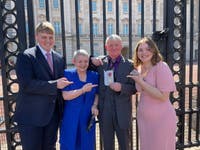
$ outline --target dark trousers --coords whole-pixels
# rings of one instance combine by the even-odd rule
[[[23,150],[56,150],[57,133],[58,129],[59,121],[58,114],[56,113],[54,113],[51,120],[46,126],[42,127],[33,126],[29,125],[18,124],[18,129],[19,131],[22,144]]]
[[[114,140],[115,134],[116,134],[120,148],[120,150],[131,150],[130,143],[130,129],[121,129],[118,124],[117,120],[116,115],[115,113],[109,110],[102,116],[102,121],[98,122],[100,123],[100,131],[102,139],[103,146],[104,150],[114,150],[117,148],[114,148],[115,144]]]

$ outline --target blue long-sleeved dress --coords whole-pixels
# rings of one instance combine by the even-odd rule
[[[86,92],[86,93],[72,100],[68,100],[64,102],[64,112],[60,130],[60,145],[61,145],[60,149],[63,150],[94,150],[95,145],[95,126],[92,127],[90,131],[87,131],[87,128],[88,122],[91,116],[91,108],[93,104],[95,98],[95,94],[97,94],[98,88],[99,87],[94,87],[90,92]],[[68,91],[82,88],[84,84],[88,83],[97,84],[98,84],[98,76],[97,72],[87,71],[87,75],[86,82],[83,82],[79,80],[78,74],[76,69],[66,69],[64,72],[65,77],[70,81],[73,81],[74,83],[70,85],[63,89],[63,91]]]

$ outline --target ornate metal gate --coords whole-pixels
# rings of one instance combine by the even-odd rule
[[[199,86],[200,74],[199,70],[200,64],[200,0],[175,0],[171,1],[161,0],[110,0],[88,0],[86,5],[89,11],[88,18],[89,34],[81,34],[80,21],[82,22],[83,17],[80,12],[80,8],[86,0],[54,0],[58,2],[59,14],[61,22],[61,32],[56,37],[61,43],[63,51],[60,51],[66,59],[66,63],[68,62],[66,56],[67,44],[76,45],[75,48],[78,49],[82,46],[80,41],[89,41],[91,55],[95,53],[95,41],[99,38],[103,46],[108,33],[110,21],[114,20],[115,29],[115,33],[121,35],[126,44],[127,57],[131,58],[134,43],[141,37],[149,35],[146,29],[145,15],[150,13],[152,18],[150,20],[152,25],[151,29],[154,39],[161,49],[165,59],[171,68],[173,72],[177,87],[177,91],[171,95],[173,104],[176,110],[178,119],[177,126],[177,149],[181,150],[187,147],[200,146],[200,84]],[[1,76],[0,81],[1,85],[0,90],[0,149],[7,150],[21,149],[19,136],[16,129],[16,123],[12,120],[15,109],[15,101],[18,90],[17,78],[15,74],[15,65],[17,58],[17,54],[27,48],[35,45],[34,34],[34,26],[36,17],[34,16],[36,9],[35,5],[36,1],[30,0],[0,0],[0,64]],[[99,19],[94,12],[95,3],[99,3],[102,20],[102,28],[99,34],[94,30],[95,22]],[[45,12],[45,19],[52,21],[53,15],[50,9],[51,1],[45,0],[38,0],[37,3],[44,4]],[[132,135],[133,141],[132,145],[133,149],[139,149],[138,138],[136,123],[136,118],[134,118],[133,125],[133,133]],[[68,15],[74,16],[71,26],[75,26],[74,33],[68,33],[66,17]],[[128,23],[128,32],[121,32],[121,17],[124,17],[124,21]],[[110,16],[107,11],[112,8],[115,16]],[[121,16],[122,10],[129,10]],[[69,12],[65,9],[71,9],[71,14],[65,14]],[[139,24],[138,29],[134,28],[137,22]],[[131,13],[136,12],[134,8],[138,9],[139,13]],[[159,19],[162,20],[161,26],[158,22]],[[109,9],[108,8],[111,4],[115,5]],[[72,52],[68,51],[67,56]],[[102,48],[104,55],[105,50]],[[151,4],[148,8],[147,4]],[[68,42],[70,38],[72,41]],[[149,11],[150,7],[152,11]]]

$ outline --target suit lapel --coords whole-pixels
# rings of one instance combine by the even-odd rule
[[[104,61],[103,68],[105,68],[105,70],[108,70],[109,68],[108,64],[109,66],[108,56],[104,58]]]
[[[116,79],[120,78],[121,76],[122,71],[123,73],[124,67],[123,65],[122,67],[123,62],[125,61],[124,58],[125,57],[122,57],[116,70],[115,75]]]
[[[52,51],[52,55],[53,63],[54,75],[56,79],[58,76],[58,72],[57,68],[60,68],[58,66],[59,64],[57,56],[54,51]]]

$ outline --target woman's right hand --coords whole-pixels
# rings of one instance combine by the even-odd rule
[[[140,73],[135,69],[131,71],[129,75],[126,76],[128,77],[136,81],[136,82],[140,80],[140,78],[142,78]]]
[[[136,82],[139,83],[144,81],[144,77],[146,77],[147,73],[147,72],[142,73],[144,72],[140,73],[140,71],[138,71],[135,69],[132,71],[131,71],[129,75],[126,76],[132,79]]]

